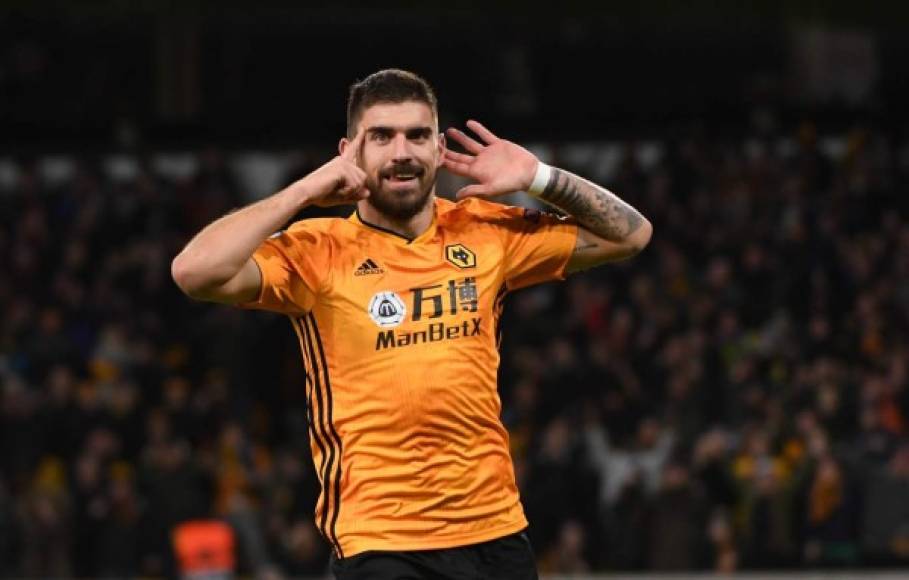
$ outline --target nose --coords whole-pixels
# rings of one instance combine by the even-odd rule
[[[409,150],[409,143],[405,135],[401,134],[397,134],[394,139],[392,154],[392,161],[396,163],[403,163],[411,160],[412,156]]]

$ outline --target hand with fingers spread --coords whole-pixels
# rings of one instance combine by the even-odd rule
[[[462,188],[457,194],[458,199],[471,196],[493,196],[527,190],[533,181],[539,161],[530,151],[512,142],[498,137],[477,121],[469,120],[466,126],[480,138],[481,142],[474,139],[458,129],[450,128],[446,131],[448,137],[459,144],[466,150],[467,154],[446,150],[443,165],[452,173],[475,180],[477,183]]]
[[[348,141],[342,153],[297,182],[294,186],[302,187],[307,193],[307,202],[313,204],[324,207],[343,204],[354,204],[359,200],[367,198],[370,193],[366,186],[367,174],[358,166],[357,161],[363,146],[365,131],[361,130],[352,140]]]

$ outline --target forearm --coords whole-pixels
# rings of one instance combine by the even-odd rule
[[[566,212],[577,219],[579,224],[601,238],[614,242],[625,242],[631,239],[641,231],[650,227],[649,222],[633,207],[608,190],[565,170],[551,167],[548,180],[539,192],[533,192],[542,200]]]
[[[172,272],[175,281],[186,293],[193,295],[226,283],[239,273],[262,242],[282,226],[307,204],[307,194],[299,184],[295,184],[267,198],[224,216],[207,226],[196,235],[173,261]]]

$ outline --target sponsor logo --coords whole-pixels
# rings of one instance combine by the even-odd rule
[[[440,284],[432,286],[413,288],[413,311],[412,319],[417,322],[423,318],[439,318],[446,312],[455,316],[459,310],[473,312],[477,311],[479,294],[475,277],[466,277],[460,280],[448,280],[444,287]]]
[[[450,263],[461,269],[472,268],[476,266],[476,256],[474,252],[462,244],[446,245],[445,250],[446,260]]]
[[[457,324],[438,322],[429,324],[425,330],[407,332],[401,331],[387,330],[377,334],[375,351],[404,347],[424,343],[428,343],[472,337],[480,335],[482,318],[474,317]]]
[[[377,264],[372,260],[373,259],[368,258],[355,270],[354,275],[357,276],[361,276],[377,274],[384,274],[385,271]]]
[[[381,328],[386,328],[398,326],[406,317],[407,311],[405,304],[396,293],[389,291],[383,291],[374,295],[370,301],[367,310],[371,319]]]
[[[477,316],[480,293],[475,276],[469,276],[457,279],[450,279],[443,283],[409,289],[412,304],[409,310],[400,296],[390,290],[376,293],[370,301],[367,310],[372,320],[381,328],[376,337],[376,350],[479,336],[482,318]],[[419,330],[387,330],[399,325],[408,317],[412,322],[421,323]],[[454,317],[460,313],[471,313],[471,319],[456,321],[445,321],[446,317]]]

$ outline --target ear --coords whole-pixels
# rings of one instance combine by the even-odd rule
[[[350,141],[347,137],[344,137],[340,139],[338,146],[338,150],[339,154],[343,154]]]
[[[445,153],[447,149],[447,143],[446,138],[444,133],[439,133],[438,144],[438,154],[437,169],[442,166],[445,158]]]

